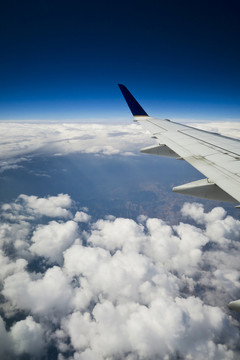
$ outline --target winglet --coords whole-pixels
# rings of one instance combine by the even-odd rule
[[[130,109],[134,117],[135,116],[149,116],[137,101],[125,86],[121,84],[118,84],[119,87]]]

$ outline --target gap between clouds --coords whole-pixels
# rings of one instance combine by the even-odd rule
[[[49,348],[54,345],[58,354],[58,359],[114,359],[125,358],[130,360],[141,359],[176,359],[180,357],[191,359],[233,359],[239,357],[239,322],[228,313],[227,305],[229,301],[240,297],[239,273],[240,269],[238,258],[239,249],[240,222],[226,214],[223,208],[215,208],[206,214],[202,205],[197,203],[185,203],[181,211],[185,221],[172,227],[160,219],[140,216],[137,221],[110,216],[93,222],[86,208],[75,212],[72,199],[66,193],[44,198],[20,195],[15,202],[3,205],[1,210],[2,222],[0,226],[1,250],[1,280],[0,357],[8,359],[16,359],[27,353],[33,360],[46,356]],[[197,225],[190,225],[186,219],[194,220]]]

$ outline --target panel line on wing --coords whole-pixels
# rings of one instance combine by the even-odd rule
[[[240,154],[235,152],[231,150],[230,151],[225,148],[222,147],[218,145],[210,143],[210,142],[205,140],[201,138],[199,138],[193,135],[186,133],[185,130],[179,130],[179,132],[185,135],[195,139],[198,141],[208,144],[210,147],[215,148],[222,149],[220,150],[227,151],[229,155],[229,153],[231,153],[235,155],[240,156]]]

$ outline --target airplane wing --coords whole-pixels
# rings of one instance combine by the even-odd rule
[[[153,137],[158,140],[158,144],[141,150],[141,152],[185,160],[202,173],[206,177],[203,179],[172,188],[174,192],[180,193],[197,197],[238,203],[240,200],[240,140],[201,130],[164,119],[156,119],[149,116],[124,85],[119,84],[120,89],[133,115],[134,119],[143,127],[151,132]]]

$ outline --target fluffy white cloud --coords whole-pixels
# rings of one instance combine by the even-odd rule
[[[216,208],[206,214],[201,204],[185,204],[182,209],[183,216],[196,222],[200,227],[183,222],[172,227],[162,220],[140,216],[137,221],[110,216],[90,223],[90,215],[81,209],[72,215],[72,220],[64,216],[64,210],[73,212],[70,197],[64,196],[43,198],[27,197],[22,195],[20,200],[11,204],[5,204],[2,210],[14,215],[11,219],[5,218],[0,234],[5,243],[0,254],[2,274],[2,313],[6,323],[10,317],[12,325],[7,330],[3,320],[0,321],[3,343],[0,353],[1,357],[12,358],[25,353],[34,358],[38,354],[44,356],[47,346],[54,342],[60,359],[110,359],[125,358],[131,360],[155,358],[217,359],[234,359],[238,357],[238,320],[231,317],[227,309],[228,302],[239,297],[240,289],[239,281],[240,267],[238,259],[240,222],[226,214],[222,208]],[[47,224],[41,221],[41,215],[46,215],[48,200],[52,216],[57,216],[53,204],[63,215],[61,221],[52,220]],[[20,238],[14,240],[14,229],[23,227]],[[25,251],[19,251],[15,244],[19,241],[26,243]],[[25,312],[26,318],[19,320],[13,316]],[[11,249],[8,255],[7,238],[9,233]],[[77,226],[85,220],[84,231]],[[31,210],[33,219],[26,216]],[[34,260],[37,266],[31,265]],[[25,214],[25,221],[21,218]]]
[[[61,217],[66,218],[71,216],[71,213],[67,209],[71,206],[72,202],[70,196],[67,194],[60,194],[57,196],[50,196],[46,198],[39,198],[35,196],[28,196],[23,194],[18,197],[18,200],[22,200],[24,203],[24,208],[28,211],[26,212],[53,217]]]
[[[188,224],[179,223],[179,225],[172,227],[168,225],[163,221],[158,219],[148,219],[146,223],[147,228],[150,235],[150,243],[146,242],[146,252],[158,263],[163,265],[172,271],[177,271],[184,274],[192,275],[196,271],[201,261],[202,247],[209,241],[201,230]]]
[[[177,300],[160,298],[153,301],[148,307],[137,303],[114,304],[107,300],[97,304],[93,310],[92,317],[87,313],[76,312],[70,315],[68,319],[63,321],[63,327],[70,336],[71,342],[76,351],[75,358],[84,359],[128,358],[128,354],[132,354],[131,358],[137,359],[162,358],[177,358],[178,354],[187,359],[233,359],[233,352],[221,343],[215,344],[220,341],[226,341],[225,332],[229,331],[236,340],[237,334],[231,331],[230,326],[225,323],[225,317],[220,309],[204,305],[200,300],[192,297],[186,299],[176,298]],[[224,324],[227,328],[223,330]]]
[[[24,354],[28,354],[32,357],[39,358],[39,353],[40,355],[45,347],[44,334],[44,330],[40,324],[35,322],[31,316],[29,316],[24,320],[18,321],[16,324],[12,326],[10,333],[12,340],[14,348],[14,353],[18,355]]]
[[[34,314],[40,314],[51,318],[67,313],[71,307],[70,305],[72,296],[72,288],[69,283],[68,280],[59,267],[55,266],[46,271],[46,273],[42,276],[39,274],[36,276],[30,274],[26,271],[22,271],[14,274],[6,278],[4,282],[4,288],[2,292],[5,297],[10,301],[9,305],[15,309],[21,309],[29,311]]]
[[[81,211],[77,211],[75,215],[74,220],[78,222],[84,222],[86,223],[90,221],[91,220],[91,216],[85,212]]]
[[[30,251],[34,254],[45,257],[46,258],[53,262],[61,263],[63,258],[63,251],[67,249],[76,239],[78,235],[77,231],[78,227],[75,221],[70,220],[64,223],[60,223],[52,220],[49,224],[45,225],[39,225],[34,232],[31,240],[33,243],[30,248]]]
[[[44,216],[56,218],[68,218],[73,216],[69,210],[72,204],[72,200],[68,194],[60,194],[56,196],[50,196],[43,198],[39,198],[36,196],[29,196],[24,194],[20,194],[14,203],[6,204],[2,204],[3,215],[6,219],[13,220],[26,220],[31,218],[33,219],[37,216]]]
[[[209,222],[213,223],[219,220],[221,220],[226,217],[226,212],[223,208],[219,207],[212,209],[209,213],[205,213],[204,210],[203,204],[195,203],[185,203],[181,210],[181,212],[185,217],[189,217],[195,220],[198,224],[202,224],[209,223]]]
[[[143,226],[138,224],[134,221],[130,219],[118,218],[117,219],[109,220],[98,220],[92,227],[91,235],[88,239],[88,243],[96,245],[94,246],[100,245],[106,249],[114,251],[118,249],[124,249],[125,252],[132,250],[136,250],[140,249],[142,241],[145,236],[143,232]]]
[[[0,246],[1,248],[5,246],[12,245],[16,247],[20,246],[21,243],[25,242],[30,230],[30,224],[25,221],[22,221],[22,216],[20,213],[16,223],[10,223],[2,222],[0,225]],[[9,218],[7,215],[7,219],[16,221],[16,216],[11,213],[9,213]],[[5,213],[4,211],[2,215],[4,219],[5,217]]]
[[[0,279],[2,281],[7,277],[12,274],[17,273],[23,270],[27,265],[27,261],[24,259],[18,259],[14,262],[7,257],[1,249],[0,251],[0,262],[1,266]]]

